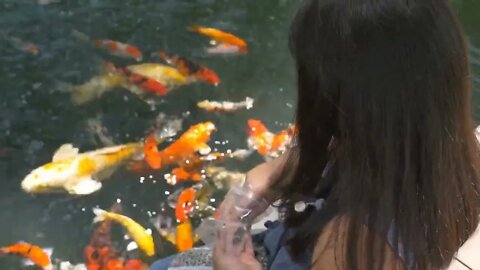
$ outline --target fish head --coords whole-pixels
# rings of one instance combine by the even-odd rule
[[[209,121],[210,122],[206,122],[198,124],[192,127],[189,131],[190,134],[197,138],[198,142],[205,142],[209,140],[211,135],[216,129],[215,125],[214,123]]]
[[[210,106],[209,107],[210,103],[208,100],[202,100],[204,101],[199,101],[197,104],[198,107],[202,109],[208,109]]]
[[[264,124],[259,120],[251,119],[249,119],[248,122],[248,135],[251,136],[256,137],[268,132],[268,130]]]
[[[61,189],[66,182],[73,176],[72,171],[70,167],[67,163],[61,162],[53,162],[45,165],[34,170],[25,177],[21,184],[23,190],[29,193],[40,193],[52,191],[52,189]]]
[[[217,74],[213,71],[205,67],[192,75],[198,79],[211,84],[217,86],[221,81]]]

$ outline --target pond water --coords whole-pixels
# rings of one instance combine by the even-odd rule
[[[259,118],[276,132],[292,121],[295,99],[295,86],[293,70],[286,40],[289,22],[298,1],[294,0],[123,0],[64,0],[48,5],[39,5],[34,0],[0,0],[0,31],[8,37],[15,37],[37,44],[40,52],[36,55],[21,51],[5,38],[0,39],[0,247],[22,240],[46,247],[54,247],[54,258],[76,262],[83,262],[83,249],[89,241],[92,231],[93,207],[109,208],[114,202],[121,201],[123,212],[148,228],[153,228],[149,221],[166,197],[166,192],[173,192],[176,188],[166,184],[163,175],[166,171],[143,174],[133,173],[123,168],[116,171],[99,192],[83,197],[74,197],[63,194],[47,194],[33,196],[22,191],[19,183],[33,169],[50,161],[55,150],[64,143],[72,143],[82,151],[105,147],[98,140],[94,140],[87,123],[94,119],[104,127],[116,144],[139,141],[147,135],[159,113],[174,116],[185,116],[184,129],[198,122],[213,121],[218,127],[209,144],[220,151],[246,147],[247,118]],[[165,50],[179,54],[203,64],[216,71],[222,81],[218,87],[198,83],[182,87],[163,98],[156,98],[158,104],[152,107],[127,90],[117,89],[84,106],[76,106],[71,103],[69,93],[61,89],[70,84],[79,84],[98,74],[103,60],[112,58],[71,36],[72,30],[77,30],[97,38],[107,38],[137,45],[145,54],[147,62],[149,52]],[[207,39],[186,30],[193,23],[223,29],[244,38],[249,46],[249,54],[224,57],[205,54]],[[480,2],[474,0],[454,1],[472,45],[480,46]],[[242,110],[234,114],[207,113],[196,108],[197,101],[205,99],[220,100],[241,100],[247,96],[255,98],[255,106],[250,111]],[[474,115],[480,120],[480,51],[471,50],[474,75]],[[262,157],[255,155],[243,162],[231,162],[227,164],[231,169],[245,170],[260,162]],[[0,257],[0,269],[19,269],[18,258]],[[160,252],[159,258],[173,251],[168,249]]]

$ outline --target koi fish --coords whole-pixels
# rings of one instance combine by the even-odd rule
[[[0,32],[1,36],[6,40],[16,49],[24,53],[27,53],[35,56],[39,54],[39,49],[37,45],[31,42],[27,41],[25,41],[17,37],[7,35],[6,33]]]
[[[87,195],[99,190],[102,185],[100,180],[107,178],[111,175],[118,165],[136,155],[141,153],[142,149],[142,143],[132,143],[128,144],[108,147],[93,151],[79,153],[79,149],[74,147],[70,144],[64,144],[55,152],[52,162],[46,164],[34,170],[25,177],[21,184],[22,189],[29,193],[46,193],[59,190],[66,190],[69,194],[76,195]]]
[[[191,188],[187,188],[182,191],[179,196],[176,208],[175,209],[175,215],[178,222],[184,222],[188,220],[188,214],[192,211],[193,207],[193,204],[195,200],[195,196],[196,192],[195,189]]]
[[[112,72],[110,71],[93,77],[89,80],[83,84],[77,85],[72,86],[67,84],[62,84],[60,87],[68,89],[71,93],[71,101],[76,105],[82,105],[94,99],[101,97],[104,93],[109,91],[126,83],[126,78],[121,74],[117,72]]]
[[[218,44],[218,45],[211,47],[207,48],[207,53],[214,55],[221,55],[236,54],[240,54],[245,52],[242,52],[241,48],[236,46],[224,44]]]
[[[244,108],[248,110],[252,108],[253,106],[254,99],[250,98],[251,97],[246,97],[245,101],[240,102],[220,101],[211,101],[207,100],[201,101],[197,103],[197,106],[202,109],[211,112],[233,112],[238,110]]]
[[[5,254],[11,254],[18,255],[30,261],[34,264],[45,270],[49,270],[53,268],[50,257],[51,253],[51,250],[45,250],[35,245],[23,242],[18,242],[18,243],[8,246],[0,248],[0,253]]]
[[[215,72],[208,68],[200,65],[178,55],[171,55],[164,51],[160,51],[153,54],[153,55],[158,57],[164,61],[168,64],[174,67],[183,75],[187,77],[192,77],[194,78],[216,86],[221,82],[218,76]]]
[[[197,32],[198,33],[206,36],[219,43],[220,45],[238,48],[238,53],[247,53],[248,49],[246,42],[242,39],[230,33],[225,32],[214,28],[203,27],[195,25],[191,25],[188,29],[193,32]]]
[[[71,99],[74,104],[78,105],[82,105],[94,99],[101,97],[106,92],[118,87],[122,87],[139,96],[142,97],[146,94],[152,94],[162,96],[167,94],[168,90],[162,82],[143,74],[138,74],[128,68],[115,66],[114,63],[106,62],[103,70],[100,75],[95,76],[85,83],[78,85],[69,87],[68,85],[62,87],[67,88],[71,88]],[[145,66],[139,65],[141,66],[131,66],[131,68],[148,74],[149,69]],[[173,73],[168,70],[168,74]]]
[[[157,146],[158,142],[153,134],[148,137],[145,143],[144,148],[145,158],[149,165],[154,169],[159,169],[165,166],[181,163],[187,160],[198,152],[202,154],[208,154],[211,150],[207,143],[210,138],[212,132],[216,129],[214,124],[211,122],[203,122],[205,123],[200,123],[193,126],[183,134],[174,142],[161,151],[160,152]]]
[[[198,236],[194,234],[192,226],[190,219],[188,219],[184,222],[178,224],[174,227],[171,220],[167,218],[165,224],[162,224],[162,221],[158,222],[155,226],[161,236],[171,243],[176,246],[177,250],[180,252],[187,251],[193,247],[194,243],[198,241]],[[162,220],[165,218],[161,215],[159,215],[158,220]]]
[[[98,222],[110,219],[111,220],[120,224],[127,230],[131,238],[135,241],[138,246],[146,255],[151,256],[155,255],[155,251],[153,239],[151,234],[143,227],[132,219],[126,216],[106,211],[99,208],[94,208],[93,211],[95,215],[94,222]]]
[[[178,164],[180,167],[173,169],[170,174],[166,174],[165,177],[167,183],[174,184],[178,181],[183,181],[187,180],[198,181],[204,179],[204,173],[203,171],[206,166],[221,162],[228,158],[229,159],[245,160],[252,152],[248,150],[243,149],[239,149],[232,152],[230,150],[225,153],[218,152],[212,153],[205,155],[194,155],[185,161]]]
[[[191,82],[191,81],[176,69],[172,67],[166,65],[155,63],[146,63],[142,64],[127,66],[126,70],[136,75],[141,76],[152,79],[160,83],[170,90],[180,86],[185,85]]]
[[[292,126],[287,129],[275,134],[269,131],[263,123],[259,120],[249,119],[248,122],[248,144],[250,148],[257,150],[258,153],[268,158],[277,157],[287,149],[292,140],[294,132],[294,126]]]
[[[142,53],[138,47],[120,42],[107,39],[92,39],[87,35],[81,32],[76,30],[72,30],[72,35],[80,40],[91,44],[98,48],[102,49],[115,56],[125,58],[129,58],[133,59],[137,61],[141,61],[143,57]]]

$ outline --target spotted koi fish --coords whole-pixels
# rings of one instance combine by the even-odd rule
[[[143,143],[132,143],[124,145],[113,146],[93,151],[83,153],[79,153],[79,149],[74,147],[70,144],[64,144],[54,154],[52,162],[46,164],[34,170],[25,177],[21,184],[22,189],[29,193],[46,193],[60,190],[64,190],[73,195],[85,195],[93,193],[99,190],[102,186],[100,181],[108,177],[118,165],[127,160],[142,152],[143,147]]]
[[[287,130],[283,130],[276,134],[270,132],[267,128],[261,121],[253,119],[248,119],[248,144],[251,149],[255,149],[258,153],[267,158],[273,158],[277,157],[287,149],[292,140],[295,130],[295,126],[290,126]]]
[[[73,30],[72,33],[73,36],[82,41],[90,43],[96,47],[102,49],[115,56],[125,58],[129,58],[133,59],[137,61],[141,61],[143,57],[142,53],[138,47],[120,42],[107,39],[92,39],[87,35],[77,30]]]
[[[204,66],[202,66],[187,59],[178,55],[172,55],[164,51],[160,51],[152,54],[157,57],[158,57],[170,65],[174,67],[183,75],[187,77],[192,77],[196,79],[216,86],[220,83],[220,79],[216,73],[210,69]]]

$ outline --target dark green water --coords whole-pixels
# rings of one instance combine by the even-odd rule
[[[212,120],[219,128],[210,142],[228,140],[229,144],[218,146],[219,150],[246,146],[246,122],[248,118],[259,118],[276,131],[286,123],[291,121],[295,96],[294,77],[286,42],[286,37],[289,21],[297,0],[123,0],[63,0],[59,3],[41,7],[32,0],[0,0],[0,29],[9,31],[13,35],[38,44],[41,53],[37,56],[32,56],[17,50],[4,40],[0,41],[0,246],[21,240],[55,248],[54,257],[80,263],[83,258],[83,248],[89,240],[93,226],[91,208],[95,206],[107,208],[119,198],[123,203],[125,213],[148,227],[149,212],[157,211],[161,202],[166,198],[165,192],[174,190],[165,184],[162,177],[165,171],[159,171],[150,177],[120,170],[105,182],[101,191],[89,196],[78,198],[58,194],[34,196],[24,193],[20,188],[20,183],[27,173],[50,160],[53,152],[63,143],[72,143],[83,151],[103,147],[91,139],[86,127],[87,119],[99,117],[118,144],[140,140],[146,135],[158,113],[176,116],[188,111],[191,115],[186,118],[185,127],[201,121]],[[105,56],[72,38],[70,33],[73,28],[99,38],[108,38],[137,45],[145,52],[164,49],[181,54],[208,66],[219,74],[223,82],[217,87],[201,84],[187,86],[171,93],[153,110],[134,95],[125,90],[116,90],[85,106],[77,107],[72,105],[67,93],[55,91],[59,81],[74,84],[84,82],[98,72],[101,61]],[[242,36],[249,45],[249,53],[244,56],[223,57],[209,56],[203,52],[207,40],[184,29],[192,23],[224,29]],[[240,100],[246,96],[254,97],[256,101],[254,109],[231,115],[205,113],[195,107],[196,102],[203,99]],[[480,2],[475,0],[454,1],[472,43],[480,47]],[[256,155],[245,162],[230,164],[232,168],[245,170],[262,160]],[[19,269],[16,258],[0,258],[0,269]],[[475,116],[480,117],[480,82],[477,76],[474,99]],[[480,66],[475,66],[475,74],[480,74]],[[476,54],[474,61],[480,62],[480,54]],[[148,178],[143,184],[139,180],[141,176]]]

